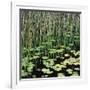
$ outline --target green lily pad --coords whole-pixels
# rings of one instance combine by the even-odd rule
[[[61,64],[66,65],[68,64],[68,60],[64,60],[66,61],[61,62]]]
[[[78,72],[73,72],[72,76],[79,76]]]
[[[57,65],[53,66],[53,69],[57,71],[61,71],[62,69],[61,65],[59,64],[55,64]]]
[[[52,74],[54,72],[49,70],[51,69],[49,69],[43,68],[42,71],[43,73],[48,74]]]
[[[74,70],[70,69],[65,70],[70,74],[74,73],[73,72],[73,71]]]
[[[44,59],[43,64],[47,67],[53,68],[52,67],[54,64],[54,59],[47,59],[49,60],[45,60]]]
[[[80,55],[80,51],[79,51],[75,53],[74,55],[77,59]]]
[[[79,63],[81,62],[75,62],[74,65],[76,65],[76,66],[81,64]]]

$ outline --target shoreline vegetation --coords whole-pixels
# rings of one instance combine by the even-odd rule
[[[30,78],[40,78],[57,77],[65,77],[76,76],[80,76],[80,13],[63,12],[51,11],[30,10],[21,9],[20,10],[20,52],[21,56],[20,65],[20,77],[21,79]]]

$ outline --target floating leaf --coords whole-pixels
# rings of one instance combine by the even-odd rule
[[[59,64],[55,64],[57,65],[53,66],[53,69],[57,71],[61,71],[62,69],[61,65]]]
[[[44,68],[43,67],[42,72],[48,74],[52,74],[54,72],[49,70],[49,69]]]
[[[53,68],[52,67],[54,64],[54,59],[47,59],[49,60],[45,60],[44,59],[43,64],[47,67]]]
[[[73,72],[72,76],[79,76],[79,74],[77,72]]]
[[[73,72],[73,71],[74,70],[70,69],[65,70],[70,74],[74,73]]]

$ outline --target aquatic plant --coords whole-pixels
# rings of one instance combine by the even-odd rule
[[[57,77],[74,76],[79,76],[80,74],[80,13],[72,12],[74,13],[67,12],[53,11],[35,10],[20,9],[20,74],[21,72],[20,77],[23,78],[38,78],[43,77],[41,78],[53,77]]]

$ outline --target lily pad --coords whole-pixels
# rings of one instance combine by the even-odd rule
[[[54,72],[49,70],[51,69],[49,69],[43,68],[42,71],[43,73],[48,74],[52,74]]]
[[[72,76],[79,76],[78,72],[73,72]]]
[[[73,72],[73,71],[74,70],[70,69],[65,70],[70,74],[74,73]]]
[[[80,65],[80,62],[75,62],[74,65]]]
[[[54,60],[52,59],[47,59],[49,60],[44,60],[43,63],[45,66],[49,68],[49,67],[52,68],[54,64]]]
[[[74,54],[76,59],[77,58],[80,56],[80,51],[79,51]]]
[[[57,71],[61,71],[62,69],[61,65],[59,64],[55,64],[57,65],[53,66],[53,69]]]

